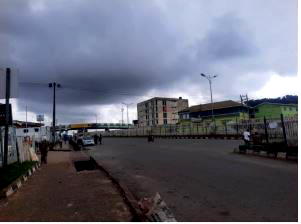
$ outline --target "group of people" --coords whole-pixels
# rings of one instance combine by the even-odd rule
[[[97,145],[99,141],[99,144],[102,144],[102,136],[100,133],[99,136],[96,134],[92,137],[94,137],[94,143]]]
[[[251,136],[250,129],[247,129],[247,130],[243,132],[243,139],[246,145],[249,145],[252,138],[252,140],[254,145],[257,145],[262,144],[262,137],[256,130]]]

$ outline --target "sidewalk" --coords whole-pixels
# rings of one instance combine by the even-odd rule
[[[47,165],[43,165],[25,184],[19,191],[5,201],[0,201],[0,221],[45,221],[62,222],[70,221],[74,222],[81,221],[131,221],[132,216],[118,191],[106,175],[99,170],[86,170],[77,172],[72,161],[85,160],[90,159],[82,152],[72,152],[49,152]]]

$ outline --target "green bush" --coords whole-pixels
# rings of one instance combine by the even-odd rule
[[[24,174],[38,162],[35,161],[28,161],[21,163],[16,163],[18,162],[9,165],[4,168],[0,168],[0,189],[2,189],[6,187],[19,177],[23,175]]]

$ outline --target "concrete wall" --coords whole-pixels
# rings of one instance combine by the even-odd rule
[[[297,116],[298,112],[297,109],[297,105],[286,105],[268,104],[263,104],[256,107],[257,111],[258,110],[255,114],[255,118],[264,118],[264,116],[267,118],[279,118],[281,114],[281,112],[284,116],[285,117],[290,117]]]

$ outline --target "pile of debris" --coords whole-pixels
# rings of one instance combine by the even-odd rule
[[[162,199],[159,193],[155,193],[157,194],[152,198],[143,198],[138,202],[139,206],[147,220],[145,221],[158,222],[175,222],[177,221],[172,213],[165,203]]]

